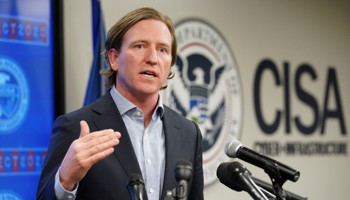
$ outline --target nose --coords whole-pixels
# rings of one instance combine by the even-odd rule
[[[151,65],[156,65],[158,60],[157,55],[157,50],[152,48],[149,48],[146,54],[147,54],[145,60],[146,58],[146,63],[150,64]]]

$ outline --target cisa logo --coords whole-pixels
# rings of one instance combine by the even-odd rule
[[[16,193],[10,190],[0,190],[0,200],[23,200],[23,198]]]
[[[203,158],[204,184],[207,185],[217,180],[216,171],[220,163],[230,160],[224,152],[224,146],[227,140],[239,139],[242,120],[242,104],[240,80],[237,67],[233,56],[227,43],[217,30],[207,23],[201,20],[195,19],[189,19],[178,23],[175,27],[178,45],[178,55],[176,63],[174,66],[175,76],[172,80],[168,82],[168,88],[162,92],[162,97],[167,105],[198,124],[201,130],[203,138],[202,142]]]
[[[7,57],[0,56],[0,134],[9,134],[15,131],[23,122],[25,118],[28,109],[29,103],[29,95],[28,82],[24,72],[20,66],[13,60]]]

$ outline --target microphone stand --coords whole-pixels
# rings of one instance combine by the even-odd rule
[[[186,181],[180,180],[178,184],[178,187],[173,189],[174,190],[168,191],[167,190],[167,195],[165,199],[166,200],[187,200],[187,194],[185,192],[186,190],[184,189],[188,187],[188,183]]]
[[[262,194],[263,192],[265,196],[270,200],[275,200],[276,198],[276,196],[263,188],[259,186],[257,187],[261,190]],[[254,178],[253,181],[255,182]]]
[[[276,200],[293,200],[291,196],[282,188],[283,185],[288,179],[285,178],[281,175],[279,165],[276,163],[270,162],[266,162],[264,167],[264,171],[268,174],[272,182],[272,186],[274,193],[276,196]],[[295,183],[299,178],[299,175],[301,174],[297,174],[294,180]]]
[[[272,185],[269,183],[259,179],[255,177],[252,177],[253,181],[260,187],[261,191],[263,191],[263,189],[269,192],[274,192],[273,189]],[[307,197],[303,197],[289,191],[285,190],[283,191],[285,191],[287,195],[287,199],[294,200],[309,200],[309,198]]]
[[[272,182],[272,186],[275,194],[276,196],[276,200],[290,200],[289,198],[287,199],[287,195],[285,191],[283,190],[282,185],[288,180],[284,178],[283,179],[280,173],[279,167],[276,163],[266,162],[264,167],[264,171],[268,174]]]
[[[167,191],[167,195],[164,200],[174,200],[172,193],[172,191]]]

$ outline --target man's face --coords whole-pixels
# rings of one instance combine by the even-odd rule
[[[171,56],[171,35],[166,25],[160,21],[152,19],[146,19],[138,22],[128,30],[124,36],[122,46],[119,54],[117,53],[116,64],[111,65],[114,70],[118,70],[117,77],[117,83],[116,85],[119,92],[125,97],[138,98],[143,98],[149,95],[158,97],[158,92],[160,88],[166,81],[170,70],[172,57]]]

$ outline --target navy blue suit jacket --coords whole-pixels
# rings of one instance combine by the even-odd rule
[[[93,165],[84,178],[80,181],[76,199],[93,200],[118,200],[116,199],[126,200],[131,198],[126,186],[130,175],[134,173],[142,174],[126,128],[121,116],[109,92],[93,103],[78,110],[68,114],[58,117],[54,123],[49,145],[39,183],[37,193],[37,199],[56,199],[54,191],[54,177],[70,145],[75,139],[79,138],[80,132],[80,121],[85,120],[88,124],[91,132],[107,129],[112,129],[121,133],[120,143],[115,148],[114,153]],[[196,123],[192,122],[166,106],[164,106],[163,127],[164,125],[166,153],[165,171],[162,195],[161,199],[164,199],[168,190],[171,190],[177,186],[174,174],[174,170],[176,163],[180,160],[185,159],[191,162],[193,167],[193,176],[189,184],[190,193],[188,199],[191,200],[203,200],[203,188],[202,151],[201,147],[202,137],[199,129]]]

